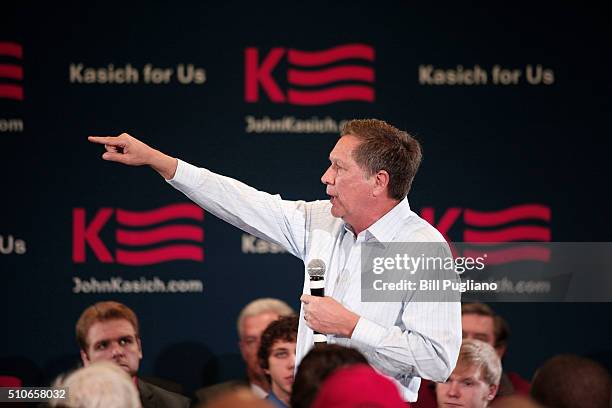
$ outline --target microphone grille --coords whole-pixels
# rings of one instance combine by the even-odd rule
[[[307,271],[310,276],[324,276],[326,270],[326,266],[324,261],[320,259],[313,259],[308,263],[307,267]]]

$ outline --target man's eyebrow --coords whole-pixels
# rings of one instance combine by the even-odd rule
[[[115,338],[107,338],[101,339],[94,343],[93,342],[94,345],[97,344],[105,342],[109,342],[115,340],[119,340],[131,338],[129,339],[136,339],[136,336],[131,334],[127,334],[125,335],[119,336]]]

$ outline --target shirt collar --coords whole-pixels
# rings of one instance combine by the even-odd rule
[[[365,234],[364,237],[365,242],[369,242],[373,239],[380,243],[386,243],[392,241],[403,224],[398,221],[409,216],[411,211],[407,197],[405,198],[364,231],[360,234]],[[350,227],[346,223],[345,226],[346,231],[353,233]]]

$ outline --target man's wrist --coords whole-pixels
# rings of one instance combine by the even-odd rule
[[[356,314],[352,312],[349,313],[346,326],[346,328],[343,334],[342,332],[343,337],[350,338],[351,338],[360,317]]]
[[[161,152],[157,150],[154,150],[149,165],[161,175],[164,179],[169,180],[173,179],[176,173],[177,168],[178,164],[178,160]]]

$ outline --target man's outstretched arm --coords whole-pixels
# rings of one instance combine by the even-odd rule
[[[104,160],[116,162],[132,166],[138,166],[147,165],[154,169],[163,177],[168,180],[172,179],[175,175],[178,163],[177,159],[167,155],[151,147],[126,133],[122,133],[121,135],[114,137],[88,136],[88,140],[91,142],[104,145],[106,152],[101,156]]]
[[[121,163],[132,166],[150,166],[172,185],[205,210],[225,221],[255,236],[280,245],[294,255],[302,259],[304,255],[306,202],[300,201],[285,201],[279,196],[259,191],[243,183],[188,164],[154,149],[130,135],[124,133],[116,137],[100,137],[90,136],[88,141],[104,145],[106,152],[101,156],[105,160]]]

